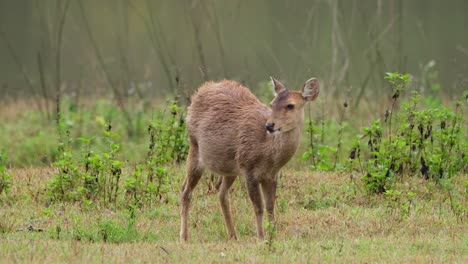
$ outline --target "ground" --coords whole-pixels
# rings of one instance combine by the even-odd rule
[[[231,241],[226,238],[223,219],[216,194],[210,187],[209,177],[205,176],[196,189],[190,214],[189,244],[179,243],[179,208],[178,195],[183,177],[183,166],[175,166],[170,170],[173,177],[167,194],[157,203],[136,210],[133,217],[128,209],[120,207],[116,208],[90,203],[51,203],[45,194],[46,182],[55,173],[55,168],[23,169],[11,169],[12,187],[9,194],[1,197],[0,226],[0,263],[47,262],[90,263],[166,262],[186,263],[199,262],[240,262],[244,263],[295,262],[332,262],[449,263],[468,263],[468,229],[466,223],[466,175],[459,175],[452,180],[453,189],[449,192],[437,184],[415,177],[396,180],[394,190],[398,190],[397,194],[367,195],[358,176],[347,173],[312,172],[306,168],[296,169],[288,166],[281,175],[276,206],[277,219],[276,232],[271,228],[267,241],[256,241],[253,209],[241,181],[236,181],[231,194],[231,204],[239,241]],[[462,211],[453,206],[457,203],[462,206]]]

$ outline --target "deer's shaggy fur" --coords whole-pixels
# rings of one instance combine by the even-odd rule
[[[187,163],[187,173],[182,192],[181,227],[180,238],[186,242],[188,238],[188,232],[187,228],[188,214],[192,192],[206,168],[222,176],[222,180],[219,190],[219,198],[229,237],[236,238],[234,227],[229,206],[229,189],[238,175],[242,175],[245,179],[249,196],[253,204],[257,222],[257,232],[260,239],[264,239],[263,222],[263,201],[260,189],[261,187],[268,215],[270,221],[274,221],[274,205],[278,172],[291,158],[297,150],[304,120],[304,106],[307,101],[313,101],[319,94],[319,84],[317,79],[313,78],[307,81],[301,91],[289,91],[278,81],[272,78],[272,81],[276,95],[271,104],[271,109],[263,104],[245,87],[235,81],[207,82],[200,87],[197,92],[193,95],[187,118],[187,125],[189,134],[190,148]]]

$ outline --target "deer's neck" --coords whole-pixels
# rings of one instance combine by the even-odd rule
[[[295,153],[298,147],[300,139],[301,131],[300,127],[287,132],[274,135],[269,135],[268,145],[271,146],[269,155],[270,154],[273,158],[276,164],[280,167],[284,166],[291,158]]]

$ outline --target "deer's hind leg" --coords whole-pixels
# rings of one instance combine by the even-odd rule
[[[189,209],[193,191],[195,187],[198,183],[203,173],[203,168],[199,161],[198,145],[191,144],[186,165],[186,177],[184,181],[183,186],[181,198],[181,222],[180,239],[185,242],[189,241],[188,240],[188,219]]]
[[[219,189],[219,198],[221,207],[225,221],[226,228],[227,232],[229,238],[237,239],[231,213],[229,199],[229,190],[234,182],[237,176],[222,176],[222,180]]]

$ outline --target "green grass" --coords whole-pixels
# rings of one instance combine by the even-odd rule
[[[276,204],[277,228],[272,241],[257,241],[253,208],[240,179],[235,183],[231,193],[231,203],[238,241],[228,241],[217,196],[207,174],[195,189],[189,221],[189,244],[179,243],[179,196],[184,176],[184,160],[187,144],[183,122],[186,108],[170,103],[155,102],[154,106],[130,101],[131,128],[118,108],[110,101],[98,100],[77,105],[66,98],[62,104],[61,139],[53,120],[46,120],[39,112],[32,112],[26,101],[0,107],[0,170],[3,189],[0,194],[0,262],[74,262],[78,263],[117,262],[267,262],[342,262],[409,262],[468,263],[468,183],[466,159],[466,103],[457,103],[455,114],[445,111],[440,103],[427,111],[409,108],[402,103],[399,116],[395,113],[392,131],[387,123],[371,122],[384,113],[384,99],[363,104],[349,113],[341,102],[336,109],[329,109],[335,102],[320,101],[311,108],[312,126],[306,125],[300,150],[281,173]],[[377,150],[370,149],[375,142],[361,136],[366,131],[383,142]],[[117,190],[113,199],[105,198],[103,190]],[[349,156],[358,146],[362,151],[354,158]],[[401,161],[402,153],[415,154]],[[416,146],[418,137],[427,142]],[[413,115],[422,119],[413,124]],[[428,165],[422,165],[423,153]],[[415,127],[407,130],[408,121]],[[395,166],[397,161],[406,166]],[[311,170],[335,170],[320,172]],[[446,119],[458,115],[457,119]]]
[[[66,97],[61,105],[62,109],[62,131],[68,131],[72,140],[72,148],[79,154],[83,145],[78,139],[82,137],[87,138],[94,137],[93,146],[95,150],[101,150],[106,148],[106,142],[101,140],[104,128],[109,122],[112,126],[112,132],[119,134],[126,143],[124,147],[125,154],[132,157],[132,161],[140,161],[144,159],[148,145],[148,127],[153,120],[159,121],[167,119],[170,115],[170,99],[166,102],[153,102],[154,106],[147,107],[141,102],[131,102],[131,114],[133,118],[132,135],[127,132],[128,125],[118,107],[110,100],[98,99],[77,105]],[[58,147],[59,137],[55,120],[47,120],[43,113],[25,107],[26,99],[25,102],[6,102],[0,106],[0,151],[5,151],[8,157],[7,163],[8,167],[29,167],[48,166],[59,158],[60,154]]]
[[[397,182],[394,189],[403,193],[397,198],[384,195],[370,196],[363,194],[361,180],[352,181],[348,174],[311,172],[307,170],[285,169],[280,179],[277,203],[277,235],[270,248],[266,243],[257,241],[252,206],[240,181],[235,182],[231,195],[232,207],[239,241],[231,241],[227,239],[222,215],[218,203],[217,195],[208,191],[208,177],[204,177],[195,190],[189,225],[190,242],[186,245],[179,242],[179,208],[178,195],[183,177],[184,166],[174,166],[170,171],[171,176],[170,191],[164,201],[135,211],[133,220],[128,208],[104,208],[97,204],[73,203],[58,203],[48,204],[45,188],[46,181],[54,174],[54,168],[30,169],[11,169],[12,183],[10,194],[1,196],[0,231],[0,253],[3,262],[72,262],[76,263],[119,262],[246,262],[434,262],[442,263],[468,261],[468,231],[466,217],[468,201],[466,175],[459,175],[451,180],[453,188],[447,191],[440,186],[418,178],[411,178]],[[461,214],[452,208],[454,200],[462,206]],[[414,193],[414,197],[405,196],[410,192]],[[405,206],[411,198],[409,209]]]

